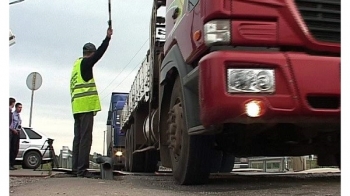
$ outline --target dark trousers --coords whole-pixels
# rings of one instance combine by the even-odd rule
[[[94,118],[94,114],[93,112],[90,112],[86,113],[74,114],[74,134],[72,158],[72,170],[77,172],[77,175],[83,175],[85,171],[89,168],[89,159],[92,142],[93,122]]]
[[[9,142],[10,146],[9,145],[10,149],[10,157],[9,161],[10,166],[14,166],[15,164],[15,160],[17,156],[19,149],[19,142],[20,140],[19,133],[17,134],[12,133],[11,129],[10,131],[10,144]]]

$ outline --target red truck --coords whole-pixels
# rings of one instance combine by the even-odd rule
[[[319,166],[340,166],[340,0],[154,0],[150,25],[150,48],[132,86],[121,116],[121,127],[126,133],[125,170],[147,172],[156,170],[158,161],[165,167],[172,168],[174,179],[179,184],[200,184],[207,183],[210,172],[231,172],[235,157],[266,156],[299,156],[317,154]],[[165,10],[164,18],[159,14],[161,9]]]

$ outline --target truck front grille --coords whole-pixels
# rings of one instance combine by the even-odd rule
[[[319,41],[329,42],[340,43],[340,23],[341,15],[340,17],[341,8],[340,10],[341,4],[341,0],[295,0],[296,5],[308,28],[310,32],[315,39]]]

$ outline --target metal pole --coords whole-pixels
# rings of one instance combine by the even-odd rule
[[[33,102],[34,90],[32,90],[31,100],[30,113],[29,126],[30,128],[31,126],[32,116],[32,112]]]
[[[310,161],[312,161],[309,157],[309,169],[313,169],[311,168],[312,166],[312,162]]]
[[[104,132],[104,136],[103,139],[104,137],[103,142],[103,156],[105,156],[105,130]]]
[[[108,24],[110,29],[111,28],[112,28],[111,14],[111,0],[109,0],[108,3],[109,18]]]
[[[33,101],[34,93],[35,85],[36,77],[36,73],[34,73],[32,82],[33,88],[31,98],[30,114],[29,125],[29,127],[31,127],[32,115]]]

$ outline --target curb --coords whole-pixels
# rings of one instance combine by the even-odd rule
[[[31,174],[27,175],[23,174],[17,174],[19,175],[16,174],[14,175],[8,175],[11,177],[36,177],[49,178],[53,176],[55,175],[29,175]]]
[[[49,178],[55,176],[56,174],[60,174],[59,173],[55,173],[53,174],[49,175],[51,174],[10,174],[9,177],[25,177],[32,178],[30,177],[35,178],[33,177],[37,178],[35,177],[42,178]]]

